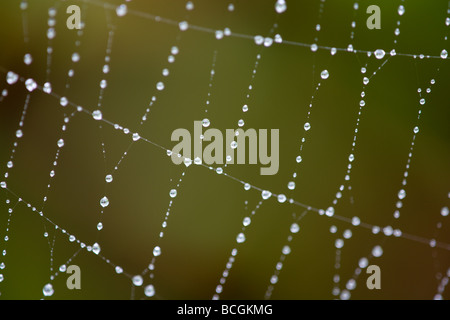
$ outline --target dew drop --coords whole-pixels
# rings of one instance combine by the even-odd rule
[[[127,13],[127,6],[124,4],[119,5],[116,9],[116,12],[117,16],[121,17],[126,15]]]
[[[171,189],[169,194],[171,198],[175,198],[177,195],[177,190],[175,189]]]
[[[7,83],[10,85],[14,84],[19,80],[19,76],[15,73],[11,71],[10,70],[7,74]]]
[[[294,190],[296,185],[295,182],[291,181],[288,183],[288,189],[290,190]]]
[[[106,196],[104,197],[100,200],[100,205],[104,208],[108,207],[109,205],[109,200]]]
[[[306,131],[310,130],[311,126],[309,122],[306,122],[304,125],[304,130]]]
[[[205,128],[210,126],[210,120],[206,118],[202,120],[202,126],[205,127]]]
[[[236,239],[237,243],[241,243],[245,242],[246,238],[244,234],[245,233],[239,233]]]
[[[385,54],[385,51],[381,49],[377,49],[374,53],[376,58],[379,59],[380,59],[384,58]]]
[[[137,275],[133,277],[132,280],[133,285],[138,286],[136,287],[142,286],[143,282],[143,279],[141,275]]]
[[[147,287],[146,285],[144,292],[147,297],[153,297],[155,294],[155,290],[153,285],[148,285]]]
[[[26,65],[30,65],[32,63],[33,59],[31,54],[28,53],[24,55],[24,62]]]
[[[290,229],[291,233],[295,233],[294,234],[299,232],[300,228],[298,224],[297,223],[293,223],[290,227]]]
[[[155,246],[153,250],[153,255],[156,257],[161,255],[161,248],[159,246]]]
[[[179,23],[179,28],[181,31],[185,31],[187,30],[189,26],[187,21],[183,21]]]
[[[43,292],[44,296],[49,297],[53,295],[54,294],[54,290],[52,284],[46,284],[43,288]]]
[[[262,192],[262,198],[265,200],[269,199],[271,197],[272,193],[270,191],[264,190]]]
[[[98,243],[94,243],[92,247],[92,252],[93,250],[94,254],[98,255],[100,253],[101,249],[99,244]]]
[[[102,120],[102,112],[100,110],[96,110],[94,111],[93,111],[92,115],[94,119],[98,121],[101,120]]]
[[[35,81],[33,81],[35,80],[30,78],[25,81],[25,83],[26,89],[30,92],[34,91],[37,87],[37,85]]]
[[[328,70],[323,70],[321,73],[321,78],[324,79],[328,79],[329,75],[329,74]]]
[[[277,197],[278,202],[280,203],[284,203],[287,199],[285,195],[283,194],[279,194]]]
[[[372,251],[372,255],[375,257],[381,257],[383,253],[383,248],[382,250],[381,246],[375,246]]]
[[[287,7],[286,2],[285,0],[277,0],[276,5],[275,3],[275,8],[276,12],[280,14],[286,11]]]

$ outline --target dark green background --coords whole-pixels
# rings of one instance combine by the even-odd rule
[[[213,34],[190,30],[180,33],[177,27],[133,16],[117,17],[114,12],[81,1],[29,1],[28,17],[30,43],[24,46],[19,1],[2,0],[0,4],[0,67],[34,79],[42,86],[45,81],[48,7],[58,7],[57,24],[50,78],[55,93],[63,94],[77,32],[65,28],[65,6],[80,3],[86,23],[78,62],[67,98],[91,111],[96,108],[108,33],[106,13],[110,13],[115,30],[108,81],[102,108],[104,118],[139,132],[145,138],[171,149],[170,135],[175,128],[193,129],[193,121],[203,119],[214,49],[218,51],[216,69],[208,115],[213,127],[223,130],[238,125],[257,52],[262,54],[245,118],[246,128],[280,128],[280,170],[276,176],[259,176],[259,166],[229,166],[227,173],[275,193],[283,193],[316,208],[327,208],[344,179],[362,88],[361,68],[367,61],[369,75],[383,62],[365,54],[339,53],[332,57],[327,49],[312,53],[308,48],[275,44],[269,48],[257,47],[252,40],[231,37],[216,41]],[[169,201],[169,190],[175,186],[183,169],[187,172],[173,204],[153,282],[160,299],[211,299],[243,221],[262,197],[257,190],[245,191],[239,183],[198,166],[174,166],[163,150],[141,141],[134,144],[106,191],[111,203],[101,218],[105,228],[99,233],[96,228],[100,213],[99,199],[105,195],[104,179],[131,143],[131,138],[105,124],[102,129],[87,114],[78,114],[71,120],[44,214],[88,244],[99,241],[103,254],[131,274],[140,273],[149,263]],[[350,204],[348,191],[336,208],[336,214],[346,217],[359,216],[363,222],[384,226],[392,223],[392,216],[403,176],[419,106],[418,86],[425,92],[431,78],[437,79],[431,94],[426,94],[401,219],[393,224],[405,232],[430,239],[435,237],[437,221],[444,222],[437,241],[450,242],[448,222],[440,216],[440,209],[449,203],[449,61],[395,56],[377,73],[366,90],[366,103],[361,120],[351,182],[354,205]],[[437,291],[440,276],[450,265],[450,252],[400,238],[386,238],[362,228],[352,228],[353,236],[342,249],[341,268],[342,288],[355,269],[359,259],[384,240],[384,256],[373,261],[382,269],[382,291],[367,291],[364,273],[351,297],[357,299],[431,299]],[[221,296],[225,299],[262,299],[292,223],[292,213],[301,214],[303,209],[270,199],[257,211]],[[338,226],[338,236],[351,225],[309,213],[301,222],[301,232],[295,237],[272,299],[332,299],[336,235],[329,234],[330,225]],[[56,99],[37,90],[33,94],[8,187],[29,203],[39,207],[45,194],[65,110]],[[1,299],[41,299],[43,285],[49,281],[50,254],[41,219],[22,204],[14,210],[7,244],[0,242],[0,249],[7,248],[5,280],[0,286]],[[129,2],[129,8],[214,29],[228,27],[236,33],[266,35],[277,18],[273,1],[251,0],[235,1],[235,12],[227,12],[228,1],[197,0],[188,16],[182,0],[154,0]],[[319,0],[286,1],[289,9],[278,18],[278,30],[285,40],[313,43],[316,23],[321,23],[318,45],[346,48],[350,41],[353,1],[327,0],[319,21]],[[450,28],[444,25],[448,4],[447,0],[407,1],[396,52],[437,55],[449,44],[443,40]],[[72,292],[65,287],[65,275],[54,280],[55,299],[129,299],[132,282],[92,254],[83,251],[72,261],[82,269],[82,291]],[[356,18],[355,49],[392,49],[399,1],[361,1]],[[22,82],[10,87],[2,79],[0,89],[7,87],[9,94],[0,105],[0,162],[5,169],[26,95]],[[320,73],[324,68],[331,72],[315,98],[298,176],[296,191],[289,193],[286,186],[295,167],[308,106]],[[54,253],[54,267],[62,264],[79,249],[57,231]],[[143,128],[138,126],[165,66],[171,71]],[[381,6],[382,30],[367,30],[365,8],[372,4]],[[4,199],[13,197],[4,191],[0,193],[0,235],[3,239],[8,215]],[[173,44],[181,49],[173,65],[167,64],[167,57]],[[28,51],[35,57],[32,66],[24,66],[22,56]],[[106,143],[106,165],[102,156],[101,140]],[[135,298],[143,298],[143,288],[137,288]]]

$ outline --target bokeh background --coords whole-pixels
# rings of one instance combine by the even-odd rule
[[[280,128],[280,170],[276,176],[259,176],[259,165],[233,165],[224,170],[232,176],[317,208],[327,208],[344,180],[362,88],[361,66],[367,65],[369,75],[384,62],[363,54],[339,52],[333,57],[327,49],[313,52],[307,47],[274,44],[267,49],[248,39],[228,37],[218,41],[213,34],[190,29],[182,33],[178,27],[129,14],[122,17],[95,1],[28,1],[27,20],[30,41],[25,45],[20,1],[2,0],[0,4],[0,88],[9,92],[0,104],[0,161],[4,175],[27,92],[23,83],[7,86],[5,71],[12,70],[25,78],[32,77],[41,85],[46,81],[48,9],[57,8],[53,57],[50,75],[53,91],[92,111],[97,104],[109,28],[114,28],[110,68],[102,107],[103,117],[169,149],[171,132],[179,127],[193,130],[193,121],[208,117],[215,129],[237,128],[243,104],[250,105],[244,117],[247,128]],[[132,275],[140,273],[149,264],[170,199],[168,190],[175,188],[182,171],[186,172],[172,206],[153,280],[144,277],[144,285],[154,283],[158,299],[211,299],[245,218],[262,198],[258,190],[245,191],[242,184],[199,166],[174,166],[163,150],[141,140],[133,144],[111,183],[105,186],[105,175],[111,172],[132,142],[131,136],[95,121],[82,112],[71,119],[43,214],[88,245],[99,241],[103,255]],[[413,235],[450,244],[449,219],[441,216],[441,208],[449,205],[449,115],[449,60],[394,56],[381,68],[366,89],[366,103],[361,120],[351,179],[352,192],[346,191],[336,208],[336,214],[380,226],[391,225]],[[232,1],[194,0],[195,10],[185,11],[186,0],[148,0],[127,2],[127,8],[214,29],[229,27],[231,31],[250,35],[267,35],[275,22],[283,39],[311,44],[318,35],[318,45],[346,48],[350,42],[357,50],[392,49],[399,5],[404,3],[406,11],[402,17],[396,52],[438,56],[446,47],[448,1],[359,1],[359,10],[353,10],[354,1],[326,1],[320,14],[321,0],[287,1],[288,10],[279,16],[274,9],[275,1],[260,0]],[[364,270],[352,295],[352,299],[432,299],[450,264],[450,251],[406,239],[375,235],[369,230],[310,212],[300,221],[301,231],[294,238],[272,299],[334,299],[335,241],[348,228],[354,233],[341,250],[340,289],[352,275],[361,257],[368,256],[375,245],[383,244],[383,256],[370,262],[382,267],[382,290],[367,290]],[[0,193],[0,236],[9,235],[9,242],[1,241],[4,281],[0,283],[1,299],[42,299],[42,289],[59,266],[80,249],[22,203],[15,207],[7,234],[6,227],[9,215],[6,199],[16,202],[16,197],[3,189]],[[263,202],[252,221],[221,296],[225,299],[262,299],[289,232],[293,214],[301,215],[304,209],[272,199]],[[26,201],[40,208],[47,189],[65,113],[74,111],[73,107],[62,108],[56,99],[37,90],[31,94],[28,112],[7,187]],[[52,282],[55,292],[51,299],[119,299],[144,298],[143,287],[133,288],[131,281],[97,256],[82,250],[71,263],[81,266],[83,290],[71,291],[65,287],[66,275],[60,275]],[[424,105],[408,178],[407,194],[399,221],[392,219],[419,110],[418,87],[425,91],[433,77],[436,82]],[[65,27],[67,5],[80,4],[85,27],[78,50],[80,56],[69,90],[64,90],[78,33]],[[305,136],[303,126],[321,69],[331,73],[315,97],[310,120],[312,127]],[[368,30],[365,25],[369,3],[381,6],[381,30]],[[215,74],[207,116],[205,112],[213,53],[217,50]],[[250,99],[245,99],[257,53],[261,56]],[[155,87],[165,66],[170,69],[170,76],[164,79],[165,89],[158,93]],[[139,123],[154,94],[158,98],[142,128]],[[172,65],[166,61],[171,47],[177,45],[180,51]],[[298,166],[295,161],[303,135],[307,139],[302,152],[303,162]],[[99,200],[107,194],[111,204],[101,216]],[[294,192],[286,188],[295,169],[298,173]],[[52,254],[44,234],[44,224],[55,244]],[[24,53],[32,53],[33,63],[28,66],[23,63]],[[355,39],[350,41],[351,21],[356,20]],[[335,235],[328,231],[333,224],[339,229]],[[100,220],[105,227],[99,232],[95,226]],[[226,10],[230,2],[236,7],[232,13]],[[449,298],[448,288],[442,297]],[[321,32],[314,30],[320,22]],[[108,1],[115,6],[121,1]]]

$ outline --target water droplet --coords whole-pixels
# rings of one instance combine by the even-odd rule
[[[127,13],[127,6],[124,4],[119,5],[116,9],[116,12],[117,16],[121,17],[126,15]]]
[[[277,0],[276,5],[275,3],[275,8],[276,12],[280,14],[281,13],[285,12],[287,8],[287,6],[285,0]]]
[[[220,40],[221,39],[224,37],[224,32],[221,30],[217,30],[216,29],[215,34],[216,39]]]
[[[177,195],[177,190],[175,189],[171,189],[169,194],[171,198],[175,198]]]
[[[176,55],[179,53],[179,48],[177,46],[173,46],[172,48],[171,46],[171,54]]]
[[[100,205],[104,208],[109,206],[109,200],[106,196],[104,197],[100,200]]]
[[[277,43],[282,43],[282,41],[283,41],[281,36],[280,34],[276,34],[274,38],[274,41]]]
[[[68,104],[68,99],[65,97],[61,97],[60,100],[60,105],[64,107],[66,107]]]
[[[137,275],[133,277],[132,280],[133,285],[138,286],[136,287],[142,286],[143,282],[143,279],[141,275]]]
[[[416,135],[419,131],[419,127],[418,126],[414,127],[413,133],[414,132]]]
[[[105,179],[107,183],[111,183],[113,180],[113,176],[110,174],[108,174],[105,178]]]
[[[159,246],[155,246],[153,250],[153,255],[156,257],[161,255],[161,248]]]
[[[355,217],[352,218],[352,224],[353,226],[357,226],[361,224],[359,223],[361,223],[360,218],[355,216]]]
[[[381,49],[376,49],[374,53],[376,58],[378,59],[382,59],[385,55],[385,51]]]
[[[336,239],[335,243],[335,247],[338,249],[341,249],[344,245],[344,240],[340,239]]]
[[[19,80],[19,76],[15,73],[11,71],[10,70],[7,74],[7,83],[10,85],[14,84]]]
[[[153,297],[155,294],[155,290],[153,285],[149,285],[145,287],[145,291],[144,292],[147,297]]]
[[[245,233],[239,233],[236,239],[237,243],[241,243],[245,242],[246,238],[244,234]]]
[[[309,122],[306,122],[304,125],[304,130],[306,131],[310,130],[311,126]]]
[[[398,8],[398,13],[401,17],[405,12],[405,7],[402,5],[401,4]]]
[[[381,257],[383,253],[383,248],[382,250],[381,246],[375,246],[372,251],[372,255],[375,257]]]
[[[325,214],[330,217],[331,217],[333,216],[335,211],[333,207],[328,207],[326,210]]]
[[[291,181],[288,183],[288,189],[290,190],[294,190],[296,185],[295,182]]]
[[[26,65],[30,65],[32,63],[33,59],[31,54],[28,53],[24,55],[24,62]]]
[[[321,78],[324,79],[328,79],[329,75],[329,74],[328,70],[323,70],[321,73]]]
[[[23,131],[19,129],[19,130],[16,131],[16,137],[18,138],[22,138],[23,136]]]
[[[80,56],[79,53],[75,53],[77,52],[73,53],[71,58],[74,63],[78,62],[80,60]]]
[[[354,154],[350,154],[349,157],[349,161],[351,162],[355,161],[353,160],[355,159]]]
[[[297,223],[293,223],[290,227],[290,229],[291,233],[295,233],[294,234],[299,232],[300,228],[298,224]]]
[[[264,190],[262,192],[262,198],[265,200],[269,199],[272,195],[272,193],[270,191]]]
[[[186,10],[190,11],[194,9],[194,5],[192,1],[188,1],[186,4]]]
[[[291,252],[291,248],[287,245],[285,245],[282,249],[282,253],[285,255],[289,255]]]
[[[37,85],[33,78],[32,80],[31,77],[29,80],[28,78],[25,82],[26,89],[30,92],[34,91],[37,87]]]
[[[244,185],[244,189],[247,191],[250,190],[251,186],[249,183],[245,183]]]
[[[209,127],[210,125],[210,120],[206,118],[202,120],[202,126],[205,127]]]
[[[65,143],[63,139],[59,139],[57,143],[58,147],[61,148],[63,147]]]
[[[179,23],[179,28],[181,31],[185,31],[187,30],[189,26],[187,21],[183,21]]]
[[[245,217],[243,221],[243,224],[246,228],[249,224],[250,226],[251,221],[250,217]]]
[[[344,231],[343,236],[345,239],[350,239],[352,236],[352,231],[348,229]]]
[[[421,101],[419,101],[421,105],[424,105],[426,101],[423,97],[422,99],[419,100]]]
[[[369,78],[365,77],[363,79],[363,84],[366,85],[369,83]]]
[[[99,244],[98,243],[94,243],[92,247],[92,252],[93,250],[94,254],[98,255],[100,253],[101,249]]]
[[[296,158],[296,162],[298,163],[302,162],[302,157],[301,156],[297,156]]]
[[[334,46],[333,49],[332,47],[330,51],[331,55],[335,55],[337,52],[337,50]]]
[[[310,47],[310,48],[312,52],[315,52],[319,49],[318,48],[317,44],[312,44]]]
[[[115,269],[116,273],[119,274],[123,273],[123,269],[119,266],[116,266]]]
[[[103,80],[101,80],[100,84],[100,88],[103,89],[105,89],[107,86],[107,82],[104,78]]]
[[[441,210],[441,215],[444,216],[444,217],[449,215],[449,208],[447,207],[443,207]]]
[[[161,91],[164,90],[165,86],[163,82],[158,82],[156,85],[157,90]]]
[[[54,294],[54,290],[52,284],[46,284],[43,288],[43,292],[44,296],[49,297],[53,295]]]
[[[443,50],[442,51],[440,55],[441,58],[443,59],[447,59],[448,55],[448,53],[445,49]]]
[[[2,189],[6,189],[7,187],[7,186],[6,182],[2,181],[1,183],[0,181],[0,186]]]
[[[364,257],[360,259],[358,265],[359,263],[359,267],[361,268],[365,268],[367,267],[369,262],[367,258]]]
[[[279,194],[277,197],[278,202],[280,203],[284,203],[287,199],[285,195],[283,194]]]
[[[100,221],[97,225],[97,228],[99,231],[103,229],[103,225]]]
[[[236,141],[232,141],[230,144],[230,146],[232,149],[236,149],[238,147],[238,143]]]
[[[43,87],[43,91],[48,94],[50,94],[52,92],[52,88],[51,83],[47,82],[45,82]]]
[[[273,39],[269,37],[266,37],[264,40],[264,46],[266,47],[270,47],[273,43]]]
[[[132,140],[136,142],[136,141],[140,140],[141,137],[140,136],[138,133],[133,133]]]
[[[349,290],[354,290],[356,287],[356,283],[355,279],[352,279],[348,280],[348,281],[346,285],[346,288]]]
[[[264,37],[260,35],[256,35],[254,38],[255,43],[258,45],[262,45],[264,41]]]
[[[93,111],[92,115],[94,119],[98,121],[101,120],[102,120],[102,112],[100,110],[96,110],[94,111]]]

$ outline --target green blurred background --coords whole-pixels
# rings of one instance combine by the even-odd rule
[[[333,57],[327,49],[313,52],[308,48],[283,44],[265,48],[248,39],[232,37],[216,40],[213,34],[190,29],[181,33],[177,27],[128,14],[123,17],[90,1],[29,1],[27,12],[29,43],[24,45],[20,1],[2,0],[0,4],[0,66],[43,84],[46,80],[48,8],[58,9],[50,77],[55,92],[92,111],[96,108],[109,28],[113,24],[115,32],[102,110],[103,117],[167,148],[172,148],[171,132],[178,128],[193,129],[193,121],[208,117],[214,129],[236,128],[238,119],[245,118],[245,128],[280,128],[280,170],[276,176],[259,176],[259,165],[234,165],[224,169],[230,175],[317,208],[328,208],[344,179],[362,92],[361,66],[367,65],[369,75],[384,62],[363,54],[339,52]],[[240,183],[197,166],[174,166],[163,150],[142,141],[134,143],[114,176],[114,182],[105,187],[105,180],[133,140],[105,123],[102,128],[85,113],[74,115],[64,136],[65,141],[43,214],[87,244],[100,243],[103,255],[132,275],[140,273],[149,264],[170,199],[168,190],[175,188],[182,171],[186,172],[172,206],[153,280],[144,276],[144,284],[153,283],[159,299],[211,299],[245,218],[262,198],[258,190],[245,191]],[[358,216],[365,223],[382,226],[391,225],[413,235],[450,243],[449,223],[440,214],[441,208],[449,205],[449,60],[392,56],[367,86],[351,179],[352,192],[345,191],[335,213],[344,217]],[[346,48],[350,42],[358,50],[392,49],[399,5],[404,3],[406,11],[402,17],[396,52],[438,56],[443,48],[450,49],[444,38],[450,28],[444,25],[449,1],[361,1],[355,14],[354,1],[326,0],[320,16],[320,0],[287,1],[288,10],[277,17],[273,1],[259,0],[234,1],[235,11],[226,11],[230,1],[195,0],[195,10],[186,12],[184,0],[152,0],[127,2],[130,9],[214,29],[230,28],[234,33],[267,35],[275,22],[283,39],[311,44],[317,34],[319,45]],[[364,271],[351,295],[355,299],[432,299],[450,264],[450,251],[405,239],[373,235],[369,230],[310,212],[300,221],[301,230],[291,243],[292,253],[287,257],[272,299],[332,299],[336,239],[348,228],[354,233],[341,250],[341,290],[352,275],[360,257],[368,256],[374,246],[383,242],[384,255],[370,262],[382,267],[382,290],[367,290]],[[1,299],[39,299],[51,273],[49,244],[43,236],[45,224],[55,245],[52,256],[55,270],[80,248],[21,203],[13,210],[8,242],[0,241],[0,250],[6,249],[4,279],[0,285]],[[304,209],[271,199],[261,204],[249,227],[221,297],[225,299],[262,299],[289,232],[293,214],[301,215]],[[65,113],[74,111],[73,107],[61,108],[58,100],[37,90],[31,94],[29,109],[7,186],[26,201],[39,208],[45,195]],[[132,291],[131,280],[91,253],[82,250],[71,263],[82,267],[82,291],[69,291],[65,286],[66,274],[54,279],[55,299],[129,299]],[[0,163],[5,171],[27,92],[22,82],[9,86],[1,79],[0,89],[8,88],[8,95],[0,104]],[[407,195],[398,222],[392,218],[403,176],[419,107],[418,87],[425,91],[433,77],[436,82],[424,105],[408,178]],[[79,49],[81,60],[75,65],[70,90],[64,90],[78,32],[66,29],[66,6],[79,4],[86,24]],[[366,6],[374,4],[381,6],[381,30],[366,29]],[[0,237],[4,238],[9,214],[5,199],[17,200],[3,189],[0,193]],[[207,116],[205,110],[212,59],[217,49],[215,74]],[[250,99],[245,99],[257,53],[261,56]],[[312,127],[305,136],[303,126],[313,93],[315,97],[310,120]],[[158,98],[142,128],[138,124],[154,94]],[[323,69],[331,73],[316,95],[313,90]],[[155,86],[167,66],[171,75],[164,79],[165,91],[156,92]],[[180,50],[173,65],[166,62],[171,48],[175,44]],[[286,186],[297,166],[296,191],[289,191]],[[101,216],[99,200],[106,194],[111,203]],[[306,137],[300,166],[295,163],[302,136]],[[31,53],[34,60],[29,67],[23,63],[24,53]],[[135,289],[134,298],[144,298],[143,286]],[[356,18],[355,39],[350,41],[351,23]],[[332,224],[338,227],[337,235],[328,232]],[[243,117],[241,107],[247,103],[250,109]],[[99,232],[95,227],[100,220],[105,227]],[[102,140],[105,144],[106,158],[102,154]],[[436,223],[443,222],[437,234]],[[321,32],[314,32],[320,22]],[[442,297],[449,298],[448,288]]]

